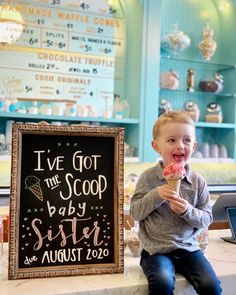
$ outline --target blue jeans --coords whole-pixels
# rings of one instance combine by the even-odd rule
[[[144,250],[142,251],[140,264],[147,278],[149,286],[149,295],[173,295],[175,286],[175,272],[182,274],[193,286],[197,293],[203,295],[220,295],[222,291],[220,283],[211,265],[200,250],[189,252],[182,249],[178,249],[166,254],[159,254],[149,255],[149,253]]]

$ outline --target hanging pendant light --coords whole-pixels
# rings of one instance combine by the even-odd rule
[[[20,37],[22,33],[23,29],[23,19],[21,15],[14,7],[7,5],[0,5],[0,44],[10,44],[16,42]]]

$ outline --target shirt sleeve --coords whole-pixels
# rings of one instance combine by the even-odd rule
[[[194,205],[190,203],[186,212],[182,215],[181,216],[186,222],[196,228],[205,228],[209,226],[212,222],[213,221],[212,212],[212,207],[210,201],[210,196],[208,190],[207,185],[204,179],[204,178],[199,175],[196,182],[197,184],[197,201],[196,205]]]
[[[159,183],[158,179],[155,174],[153,169],[151,169],[146,171],[140,176],[136,186],[135,191],[131,200],[130,210],[130,214],[133,219],[139,221],[144,219],[165,202],[165,201],[160,198],[157,188]]]

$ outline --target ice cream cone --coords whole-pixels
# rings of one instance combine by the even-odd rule
[[[32,193],[40,200],[43,201],[43,196],[41,188],[39,183],[37,183],[35,184],[30,186],[29,188]]]
[[[179,193],[180,189],[181,179],[168,179],[167,181],[168,185],[170,185],[175,192],[178,193]]]
[[[40,184],[40,179],[33,175],[29,175],[31,176],[27,176],[25,180],[25,188],[30,190],[39,200],[43,201],[43,195],[42,190]]]
[[[169,163],[163,170],[163,176],[166,180],[167,182],[172,188],[175,191],[179,194],[180,187],[181,181],[185,176],[186,175],[186,171],[184,167],[179,163]]]

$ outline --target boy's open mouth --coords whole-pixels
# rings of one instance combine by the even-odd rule
[[[184,154],[174,154],[172,155],[174,159],[176,162],[180,162],[184,160]]]

